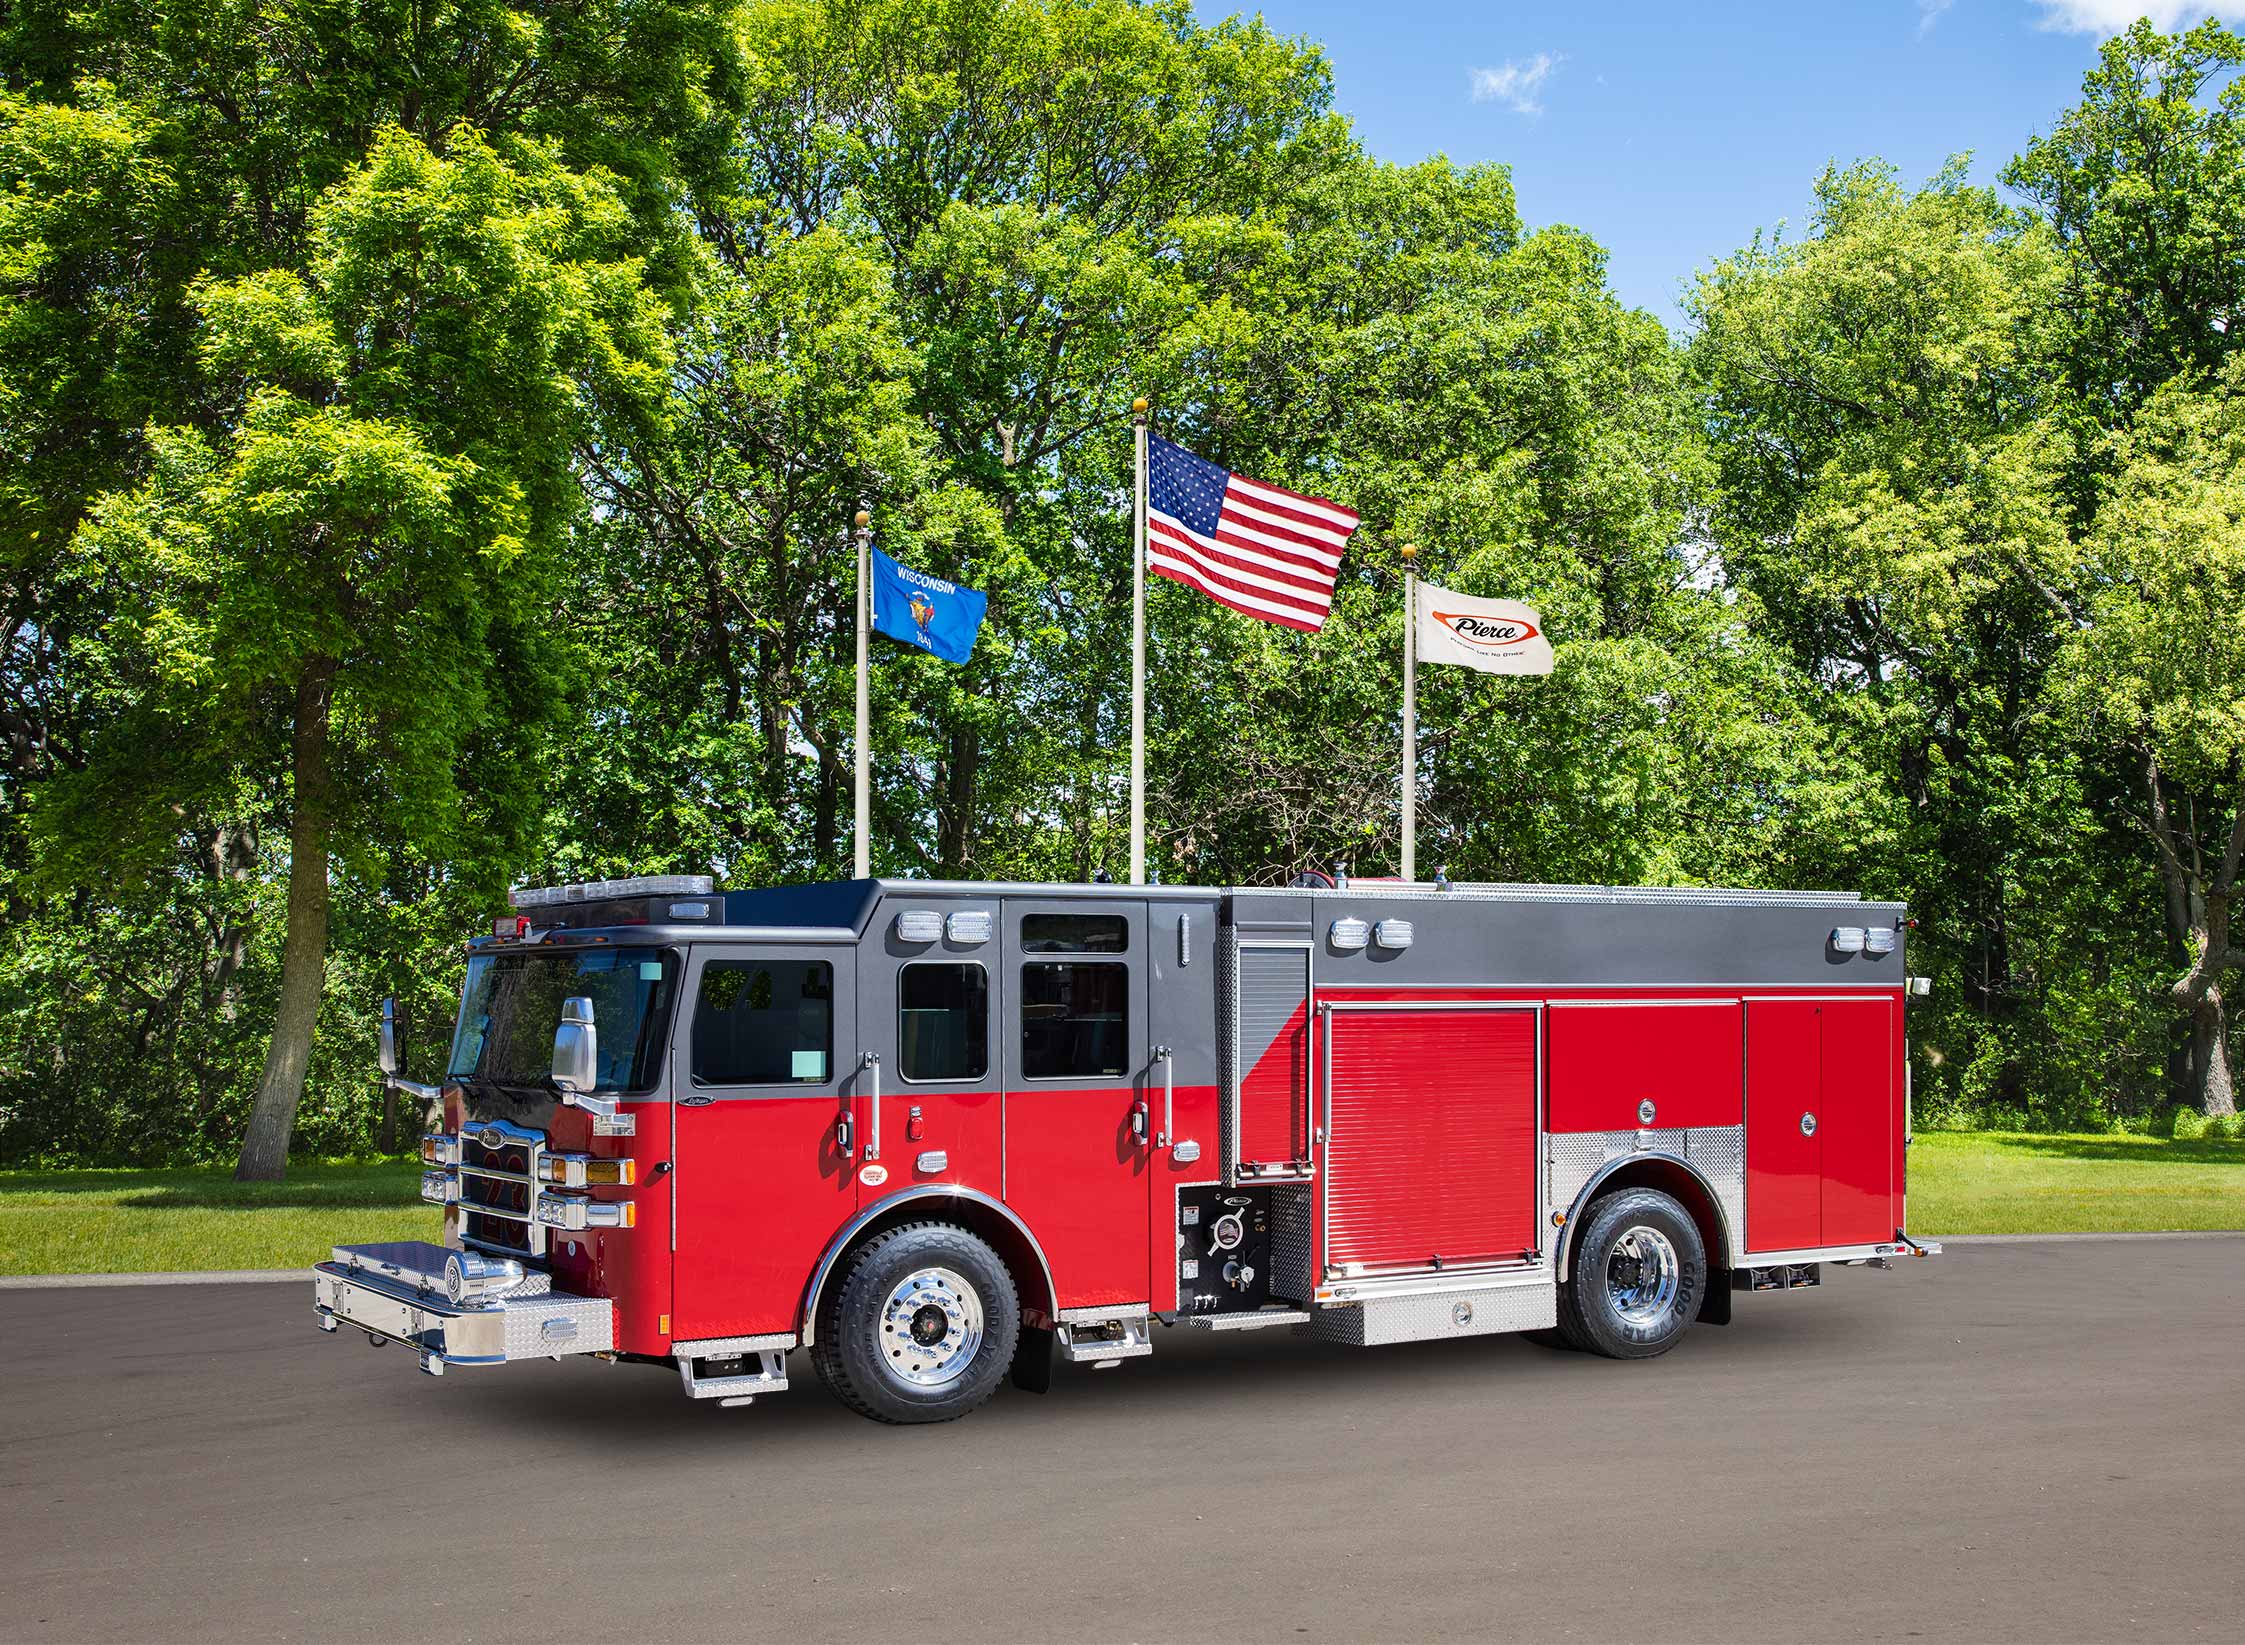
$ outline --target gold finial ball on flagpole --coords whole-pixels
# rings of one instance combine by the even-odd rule
[[[1398,551],[1403,560],[1407,563],[1414,561],[1418,551],[1417,545],[1406,542],[1400,546]]]
[[[1132,412],[1134,416],[1141,417],[1145,416],[1149,409],[1149,402],[1144,398],[1136,398],[1132,404]]]
[[[854,516],[854,524],[856,528],[862,530],[870,524],[870,513],[864,510],[859,510]]]

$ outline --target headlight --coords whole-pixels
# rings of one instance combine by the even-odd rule
[[[459,1137],[448,1134],[429,1134],[423,1136],[420,1143],[420,1156],[424,1164],[435,1166],[447,1166],[457,1164],[459,1160]]]
[[[451,1203],[458,1198],[458,1178],[448,1170],[428,1170],[422,1174],[420,1193],[423,1200],[441,1205]]]
[[[580,1154],[548,1153],[541,1156],[538,1173],[545,1182],[568,1187],[597,1186],[633,1186],[636,1181],[635,1163],[629,1159],[602,1159]]]
[[[546,1193],[539,1195],[536,1214],[540,1223],[567,1231],[580,1231],[597,1228],[630,1228],[636,1225],[636,1205],[628,1201],[609,1203],[595,1202],[583,1196]]]

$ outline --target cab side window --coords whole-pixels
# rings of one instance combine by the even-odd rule
[[[907,1082],[982,1078],[988,1067],[988,979],[983,966],[972,963],[927,962],[903,965],[898,978],[898,1067]]]
[[[703,965],[691,1029],[691,1075],[698,1085],[772,1085],[824,1083],[832,1067],[833,1001],[832,965],[824,962],[784,960],[712,960]]]
[[[1054,1080],[1119,1076],[1127,1070],[1129,968],[1123,963],[1080,961],[1024,962],[1021,973],[1022,1074],[1027,1079]]]

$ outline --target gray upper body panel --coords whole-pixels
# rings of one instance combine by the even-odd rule
[[[1901,927],[1906,911],[1900,903],[1864,901],[1848,893],[1552,886],[1356,883],[1342,890],[878,880],[723,895],[724,923],[624,927],[597,933],[611,942],[889,942],[896,913],[908,908],[991,910],[1001,900],[1136,902],[1145,908],[1148,945],[1160,948],[1154,980],[1191,981],[1199,968],[1176,954],[1180,919],[1211,947],[1218,919],[1248,937],[1312,939],[1318,987],[1377,986],[1632,986],[1900,988],[1905,970],[1906,929],[1890,954],[1842,953],[1830,941],[1836,928]],[[1414,932],[1410,947],[1343,949],[1331,942],[1332,923],[1345,918],[1409,920]],[[590,931],[556,934],[557,943],[592,939]]]

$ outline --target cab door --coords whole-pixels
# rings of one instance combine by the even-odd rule
[[[1005,1198],[1044,1248],[1064,1308],[1149,1301],[1151,1165],[1159,1081],[1148,1033],[1146,902],[1088,897],[1079,899],[1006,899],[1001,925],[1004,1009],[1000,1016],[1000,1063],[1004,1076]]]
[[[858,1072],[853,1107],[859,1208],[916,1187],[954,1183],[998,1198],[1001,1191],[1000,1087],[996,1034],[1003,986],[996,898],[899,898],[883,908],[878,943],[869,938],[858,951]]]
[[[842,1146],[839,1120],[849,1113],[852,1071],[843,1049],[855,1043],[854,950],[839,945],[710,945],[692,949],[672,1046],[674,1135],[673,1338],[687,1340],[793,1331],[807,1278],[829,1239],[856,1209],[854,1165]]]

